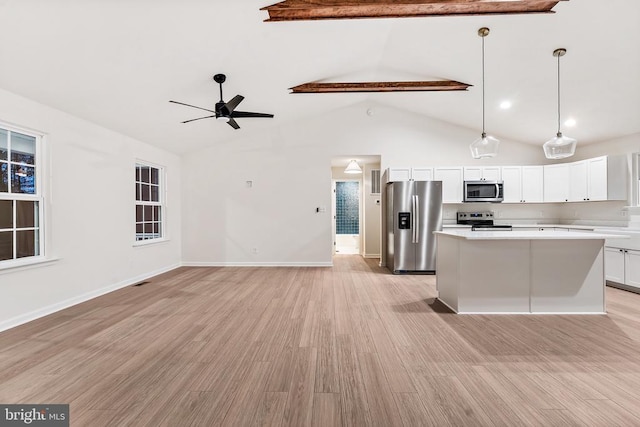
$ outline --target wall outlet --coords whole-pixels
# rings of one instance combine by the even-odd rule
[[[627,211],[625,210],[621,210],[620,213],[621,216],[623,217],[627,217]]]
[[[251,253],[254,254],[258,254],[258,249],[257,247],[253,247],[252,249],[251,247]]]

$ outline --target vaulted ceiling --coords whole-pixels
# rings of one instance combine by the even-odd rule
[[[585,144],[640,132],[640,2],[633,0],[574,0],[558,2],[552,14],[474,16],[275,22],[263,22],[269,15],[259,9],[275,2],[259,0],[140,0],[125,2],[91,0],[0,0],[0,87],[166,149],[179,153],[206,147],[247,134],[355,104],[383,104],[477,130],[481,125],[481,40],[476,31],[483,26],[492,28],[486,42],[486,84],[487,130],[498,137],[540,145],[556,133],[556,60],[551,53],[562,46],[569,52],[562,59],[562,116],[578,122],[573,128],[562,127],[565,133]],[[289,88],[308,82],[426,81],[447,79],[474,85],[466,91],[433,92],[290,94]],[[245,97],[240,110],[275,113],[275,119],[239,119],[240,131],[211,119],[185,124],[179,122],[200,116],[198,111],[167,102],[171,99],[211,109],[219,99],[218,88],[212,77],[215,73],[226,73],[225,101],[240,93]],[[503,99],[513,103],[509,111],[498,108]]]

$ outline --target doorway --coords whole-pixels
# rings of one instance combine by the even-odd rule
[[[359,180],[353,180],[342,179],[333,181],[333,207],[334,249],[335,254],[361,254],[360,244],[361,240],[361,212],[360,208],[361,202],[361,184]]]

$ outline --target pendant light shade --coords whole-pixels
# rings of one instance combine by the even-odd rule
[[[546,158],[551,159],[561,159],[573,156],[575,152],[577,141],[576,139],[565,136],[560,132],[558,132],[556,137],[544,143],[543,148]]]
[[[351,174],[358,174],[362,173],[362,169],[361,168],[356,161],[357,160],[351,160],[347,166],[344,171],[344,173]]]
[[[472,142],[470,146],[471,155],[475,159],[487,158],[496,156],[498,152],[499,140],[494,137],[487,135],[485,131],[485,64],[484,39],[490,32],[489,28],[483,27],[478,30],[478,34],[482,39],[482,132],[481,137]]]
[[[560,48],[553,51],[553,56],[558,58],[558,72],[557,74],[558,80],[557,84],[558,94],[557,100],[558,104],[558,128],[556,136],[543,144],[543,148],[546,158],[551,159],[562,159],[573,156],[576,148],[577,140],[563,135],[560,128],[561,120],[560,97],[560,58],[566,54],[566,49]]]
[[[483,132],[480,138],[476,139],[470,146],[472,157],[476,159],[494,157],[497,155],[499,144],[499,140],[492,136],[488,136]]]

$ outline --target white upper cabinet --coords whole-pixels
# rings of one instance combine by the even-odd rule
[[[433,180],[433,168],[427,167],[421,167],[417,168],[412,168],[412,179],[416,181],[429,181]]]
[[[627,165],[625,156],[600,156],[602,157],[593,158],[571,163],[569,164],[570,172],[570,194],[569,201],[592,201],[615,200],[627,200]]]
[[[439,180],[443,182],[443,203],[463,203],[463,181],[503,181],[504,203],[577,202],[611,200],[626,200],[628,196],[628,168],[626,155],[619,156],[603,156],[574,162],[547,165],[511,166],[425,167],[387,168],[387,182],[412,180],[419,181]]]
[[[522,190],[522,166],[502,166],[503,192],[503,202],[508,203],[523,203]]]
[[[608,183],[609,179],[608,174],[608,158],[605,156],[588,160],[588,173],[587,177],[588,195],[588,200],[609,200]],[[620,196],[620,195],[615,194],[615,189],[612,189],[611,199],[613,199]],[[622,197],[626,199],[626,193]],[[622,187],[626,189],[626,185]]]
[[[412,180],[417,181],[428,181],[433,180],[433,168],[429,167],[418,167],[412,168],[408,167],[402,168],[387,168],[387,182],[408,181]]]
[[[503,166],[501,172],[502,179],[504,183],[503,190],[505,203],[539,203],[543,202],[543,190],[544,186],[543,181],[543,166]]]
[[[463,199],[463,169],[460,167],[454,167],[444,168],[438,167],[434,169],[434,180],[438,181],[442,181],[443,203],[462,203]]]
[[[588,201],[588,165],[587,161],[580,161],[569,164],[569,201]]]
[[[570,184],[569,178],[570,176],[568,164],[544,165],[544,202],[565,202],[569,200]]]
[[[489,166],[485,167],[464,167],[464,181],[478,181],[482,180],[493,181],[497,181],[501,180],[501,167],[497,166]]]
[[[544,171],[543,166],[533,165],[535,166],[522,166],[522,194],[523,202],[532,203],[540,203],[544,201]]]

